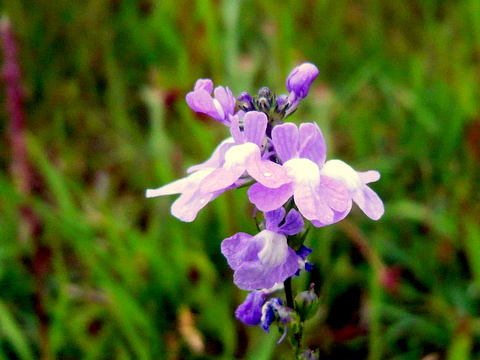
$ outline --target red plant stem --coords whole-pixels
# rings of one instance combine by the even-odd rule
[[[5,83],[6,105],[9,118],[9,134],[11,145],[11,173],[18,192],[25,198],[32,194],[33,186],[33,170],[28,159],[24,105],[24,93],[22,83],[22,75],[18,60],[18,48],[9,17],[3,16],[0,21],[0,39],[2,47],[4,60],[2,70],[2,75]],[[39,322],[39,334],[41,358],[46,360],[50,357],[48,333],[48,315],[44,305],[46,279],[50,262],[50,250],[41,244],[41,222],[29,204],[23,204],[20,208],[20,216],[21,220],[19,238],[25,243],[30,242],[34,251],[31,269],[35,284],[34,309]]]
[[[25,115],[23,110],[24,100],[24,95],[21,80],[22,82],[21,71],[18,62],[18,50],[10,21],[5,15],[0,21],[0,29],[4,60],[2,71],[3,78],[5,82],[6,101],[7,111],[9,115],[10,123],[9,133],[11,142],[12,152],[11,172],[19,191],[23,194],[30,194],[31,190],[31,176],[27,156],[27,149],[25,141]]]

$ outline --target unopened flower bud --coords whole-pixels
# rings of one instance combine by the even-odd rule
[[[307,291],[302,292],[296,296],[294,301],[295,303],[295,309],[300,317],[301,321],[307,320],[313,317],[317,312],[320,305],[320,301],[314,291],[314,284],[311,284],[310,289]]]
[[[253,104],[252,97],[246,92],[242,92],[237,98],[237,99],[240,103],[239,105],[241,109],[245,111],[245,112],[254,110],[254,106]]]
[[[305,63],[296,67],[289,75],[286,82],[286,87],[289,92],[293,92],[297,96],[301,98],[305,98],[308,94],[310,86],[317,76],[319,72],[315,65],[309,63]]]

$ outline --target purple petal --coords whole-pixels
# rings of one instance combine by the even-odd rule
[[[322,133],[320,129],[317,124],[311,123],[304,123],[300,125],[299,132],[299,142],[300,146],[298,154],[300,158],[306,158],[311,160],[317,164],[320,168],[324,165],[326,157],[326,143]]]
[[[278,226],[282,221],[286,215],[286,211],[283,207],[279,207],[278,209],[271,211],[265,212],[265,226],[266,230],[277,232],[278,228]]]
[[[260,324],[261,319],[262,315],[262,308],[265,303],[268,296],[265,292],[255,290],[248,294],[245,300],[237,309],[235,313],[236,317],[244,323],[248,325],[254,326]]]
[[[366,185],[363,187],[364,205],[361,207],[359,206],[364,213],[372,220],[379,220],[384,213],[384,206],[382,201],[376,193]]]
[[[313,249],[308,247],[304,245],[302,245],[296,252],[297,255],[301,257],[302,260],[306,260],[306,257],[313,252]]]
[[[194,87],[194,91],[203,90],[204,90],[210,94],[212,93],[213,89],[213,83],[211,79],[198,79]]]
[[[225,114],[224,119],[226,119],[228,114],[229,115],[233,115],[235,109],[236,101],[236,100],[229,88],[225,88],[221,86],[215,88],[214,92],[215,98],[216,98],[223,109]]]
[[[274,127],[272,133],[272,138],[276,152],[282,161],[284,163],[293,158],[297,157],[298,151],[298,139],[299,135],[297,126],[292,123],[285,123]]]
[[[250,241],[254,236],[244,233],[238,233],[230,237],[223,240],[221,244],[221,253],[225,256],[230,267],[234,270],[238,268],[248,259],[247,255],[251,255],[251,250],[253,250],[253,255],[256,260],[258,257],[258,253],[260,249],[256,249],[253,243],[251,245]]]
[[[342,182],[327,176],[321,176],[321,187],[322,195],[326,202],[329,207],[336,211],[341,212],[347,208],[350,197],[349,192],[345,185]]]
[[[261,149],[265,136],[265,132],[267,125],[268,120],[266,115],[264,113],[255,111],[251,111],[246,113],[244,117],[244,126],[245,140],[252,143],[256,144]]]
[[[262,160],[260,156],[260,151],[257,146],[258,152],[247,154],[245,164],[248,174],[260,183],[265,186],[271,188],[277,188],[284,184],[292,182],[287,173],[286,169],[279,165],[269,160]]]
[[[185,192],[172,204],[171,211],[172,215],[185,222],[192,222],[196,217],[199,211],[204,207],[211,201],[223,192],[211,193],[204,193],[197,189],[198,190],[193,191]]]
[[[248,196],[250,201],[260,210],[265,212],[268,211],[272,211],[284,205],[293,194],[293,192],[291,184],[285,184],[277,188],[268,188],[259,183],[254,183],[248,191]]]
[[[280,233],[286,235],[293,235],[297,234],[303,230],[304,226],[304,222],[302,216],[294,209],[292,209],[288,214],[283,225],[279,227],[278,233]]]
[[[289,277],[293,276],[296,272],[298,268],[298,258],[293,249],[288,248],[288,254],[284,262],[279,266],[271,268],[263,266],[260,262],[245,263],[235,271],[234,278],[234,283],[241,289],[246,290],[250,290],[273,287],[277,283],[284,282]]]
[[[246,290],[250,290],[266,288],[271,288],[277,283],[283,282],[287,278],[295,274],[298,268],[298,257],[293,250],[289,247],[285,236],[268,230],[264,230],[248,240],[248,246],[238,246],[235,250],[243,251],[241,258],[243,262],[240,266],[235,269],[234,282],[239,288]]]
[[[192,110],[206,114],[218,120],[220,116],[217,108],[211,95],[205,90],[201,89],[201,90],[190,92],[186,95],[186,99],[187,103]]]
[[[334,211],[334,213],[333,220],[324,223],[318,220],[312,220],[311,223],[316,227],[321,227],[333,224],[342,220],[348,215],[352,207],[352,201],[350,200],[347,205],[347,209],[346,210],[342,212],[338,212]]]

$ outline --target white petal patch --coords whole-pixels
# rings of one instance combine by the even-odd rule
[[[362,188],[364,185],[360,177],[354,169],[344,162],[340,160],[328,160],[325,164],[321,170],[321,174],[331,177],[340,181],[347,187],[350,192],[354,192]]]
[[[287,241],[285,236],[268,230],[264,230],[255,236],[256,240],[263,242],[263,249],[257,254],[261,262],[268,267],[275,267],[280,265],[284,262],[287,255],[288,249]]]

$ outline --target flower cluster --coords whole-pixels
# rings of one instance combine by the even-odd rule
[[[306,221],[317,227],[333,224],[345,218],[351,210],[353,201],[370,219],[377,220],[383,215],[384,209],[381,199],[367,184],[377,181],[381,175],[376,171],[358,172],[341,160],[327,160],[327,150],[325,140],[317,123],[304,123],[298,126],[293,123],[284,123],[285,119],[295,112],[302,99],[306,97],[312,83],[318,75],[318,70],[313,64],[305,63],[292,70],[285,83],[288,94],[276,96],[265,86],[254,97],[244,91],[236,99],[228,87],[215,87],[210,79],[200,79],[196,83],[193,91],[187,94],[186,101],[194,111],[206,114],[229,127],[231,136],[220,143],[206,162],[191,167],[187,170],[188,176],[159,188],[147,190],[146,197],[181,194],[172,206],[171,213],[182,221],[189,222],[193,221],[201,209],[225,191],[248,185],[248,199],[265,215],[257,235],[238,233],[222,241],[221,249],[234,273],[234,282],[240,289],[252,291],[236,313],[237,318],[249,325],[260,325],[266,332],[273,321],[277,320],[285,325],[292,320],[292,309],[284,305],[281,299],[276,297],[269,299],[270,294],[282,286],[284,281],[299,274],[300,270],[312,268],[305,258],[313,250],[303,245]]]

